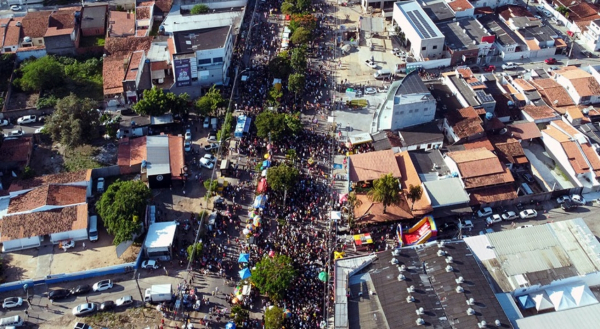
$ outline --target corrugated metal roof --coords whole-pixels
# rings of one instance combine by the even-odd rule
[[[510,293],[497,293],[495,295],[502,308],[504,312],[507,316],[512,325],[517,329],[519,328],[516,325],[516,320],[524,318],[520,310],[516,304],[515,301]]]
[[[541,328],[548,329],[564,329],[597,328],[600,321],[600,304],[596,304],[588,306],[575,308],[567,310],[542,314],[515,320],[517,324],[516,328],[523,329],[537,329]]]
[[[579,274],[585,274],[600,271],[600,244],[589,228],[581,218],[577,218],[569,221],[551,223],[550,226],[569,258],[571,262]]]
[[[159,135],[157,136],[148,136],[146,145],[147,149],[147,175],[150,176],[161,175],[166,174],[170,174],[169,143],[168,135]]]
[[[423,182],[430,199],[433,207],[456,205],[457,204],[467,204],[470,200],[468,195],[465,191],[459,178],[453,177],[439,180]]]
[[[553,233],[549,225],[539,225],[520,230],[511,230],[488,234],[488,239],[494,247],[498,260],[507,276],[511,276],[520,274],[546,270],[559,267],[566,267],[571,265],[567,255],[556,237]]]

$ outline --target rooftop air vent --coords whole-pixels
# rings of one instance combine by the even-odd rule
[[[458,277],[455,281],[460,284],[461,283],[465,282],[464,281],[464,279],[461,275],[460,277]]]
[[[470,298],[466,301],[468,305],[474,305],[475,301],[474,298]]]
[[[399,271],[402,272],[406,270],[406,266],[405,265],[401,265],[399,268]]]
[[[418,318],[416,321],[416,324],[419,325],[424,325],[425,323],[425,322],[422,318]]]
[[[457,293],[462,293],[464,292],[464,288],[463,287],[459,285],[460,286],[457,286],[455,290],[456,290]]]
[[[453,258],[452,256],[447,256],[449,257],[446,257],[445,261],[447,262],[445,263],[449,263],[448,264],[453,262]]]
[[[395,258],[394,257],[391,261],[391,263],[395,265],[399,263],[397,259]]]
[[[419,315],[425,314],[424,313],[424,309],[425,308],[421,307],[420,308],[416,310],[416,314]]]
[[[475,314],[475,310],[471,308],[468,308],[467,311],[467,315],[473,315]]]
[[[437,254],[438,256],[442,257],[446,255],[445,251],[441,249],[438,249]]]
[[[414,285],[411,285],[411,286],[407,288],[407,292],[411,293],[415,291],[415,289]]]
[[[453,272],[454,269],[453,268],[451,265],[449,265],[445,268],[446,270],[446,272]]]
[[[414,302],[414,297],[412,295],[408,295],[406,299],[406,301],[410,303],[413,302]]]
[[[502,326],[501,325],[501,321],[497,319],[495,321],[495,325],[498,327]]]
[[[478,324],[478,328],[487,328],[487,322],[484,320],[483,320],[479,323]]]
[[[399,275],[397,276],[399,277],[397,277],[399,281],[404,281],[406,279],[405,275],[401,274]]]
[[[19,20],[17,23],[16,21],[16,26],[19,27],[23,26],[22,25],[22,24]]]

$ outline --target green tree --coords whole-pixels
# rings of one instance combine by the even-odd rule
[[[226,100],[222,97],[221,92],[217,89],[215,85],[213,85],[206,94],[205,94],[196,101],[195,107],[198,114],[204,115],[208,115],[215,114],[217,109],[224,106],[226,104]]]
[[[203,244],[200,242],[198,242],[188,246],[187,251],[188,257],[188,261],[193,261],[193,260],[201,258],[202,251],[203,249]]]
[[[265,329],[280,329],[283,327],[284,321],[284,317],[283,310],[277,306],[273,306],[266,310],[265,315]]]
[[[569,8],[566,7],[562,5],[560,5],[560,6],[556,8],[556,11],[560,13],[564,16],[565,14],[569,12]]]
[[[286,132],[289,135],[295,135],[301,132],[303,128],[303,126],[299,112],[292,114],[283,114],[284,116],[284,120],[285,124]]]
[[[28,179],[32,178],[36,176],[35,170],[28,166],[26,166],[21,176],[21,179]]]
[[[242,327],[243,323],[247,320],[249,319],[249,311],[244,309],[239,305],[234,305],[231,309],[231,315],[230,315],[232,319],[237,326]]]
[[[136,234],[140,232],[141,226],[140,218],[145,214],[146,206],[152,194],[151,190],[141,181],[122,181],[118,180],[111,184],[96,204],[96,208],[109,234],[114,235],[113,244],[117,245],[124,241],[133,240]]]
[[[303,92],[305,88],[305,75],[300,73],[294,73],[289,75],[288,84],[288,89],[293,92],[297,95]]]
[[[280,101],[283,96],[283,92],[280,87],[276,87],[275,86],[269,90],[268,98],[268,102],[272,105],[278,107],[280,103]]]
[[[300,45],[308,43],[311,39],[311,31],[304,27],[300,26],[293,33],[290,38],[290,41],[296,45]]]
[[[25,91],[37,91],[48,90],[63,84],[64,80],[64,73],[62,65],[58,62],[54,56],[45,56],[38,59],[29,60],[22,64],[22,66],[19,71],[21,74],[21,78],[15,79],[14,84],[21,89]]]
[[[310,0],[296,0],[296,6],[299,12],[306,12],[310,9],[312,5],[312,1]]]
[[[293,3],[286,1],[281,5],[281,12],[286,15],[290,15],[294,13],[296,9],[295,5]]]
[[[255,117],[254,123],[257,129],[257,136],[263,138],[269,137],[270,132],[272,140],[277,140],[285,130],[285,125],[284,116],[272,111],[264,111]]]
[[[184,93],[177,95],[171,92],[166,94],[168,102],[168,108],[171,113],[175,114],[184,115],[189,113],[190,103],[190,98],[188,94]]]
[[[88,98],[80,98],[73,94],[70,95],[61,99],[56,103],[55,110],[51,116],[47,118],[44,126],[47,133],[51,136],[52,140],[70,148],[72,148],[90,142],[99,135],[98,131],[100,114],[95,110],[96,102]]]
[[[267,294],[273,300],[277,300],[281,298],[295,277],[296,275],[296,271],[289,256],[280,254],[273,257],[274,258],[266,257],[259,261],[256,265],[252,272],[251,281],[259,290],[261,294]]]
[[[280,191],[288,190],[294,187],[299,177],[299,171],[294,167],[284,164],[280,164],[280,165],[273,167],[268,168],[267,175],[267,181],[270,187],[275,190]]]
[[[290,58],[288,51],[283,51],[275,57],[270,61],[268,65],[269,71],[275,78],[284,79],[290,74],[292,70]]]
[[[383,204],[383,213],[386,213],[387,206],[392,205],[398,205],[401,200],[399,193],[400,193],[400,187],[398,179],[394,178],[391,173],[380,176],[382,177],[373,181],[373,187],[367,194],[368,198],[373,202],[379,202]]]
[[[232,115],[229,111],[226,115],[224,122],[221,128],[217,133],[217,140],[223,142],[230,137],[232,129],[233,123],[233,117]]]
[[[203,4],[198,4],[193,6],[190,12],[192,15],[196,15],[201,14],[208,13],[210,9],[207,5]]]
[[[420,200],[422,196],[423,192],[423,191],[420,185],[415,186],[411,184],[409,186],[409,190],[407,194],[407,198],[410,199],[412,203],[411,208],[411,212],[414,208],[415,202]]]
[[[288,151],[287,149],[286,156],[284,156],[294,164],[297,159],[297,153],[295,149],[289,149]]]
[[[133,106],[133,110],[137,113],[141,115],[145,115],[158,116],[165,114],[169,109],[171,100],[167,96],[163,89],[155,87],[149,90],[144,90],[142,99]]]
[[[298,73],[304,73],[306,68],[307,62],[307,52],[306,47],[305,45],[301,45],[301,46],[294,48],[291,53],[291,62],[290,62],[293,69]]]
[[[207,191],[215,192],[217,190],[218,186],[218,180],[208,179],[204,181],[203,184]]]

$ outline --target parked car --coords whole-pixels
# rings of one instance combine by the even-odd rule
[[[464,223],[460,223],[461,230],[462,229],[467,229],[471,230],[474,226],[471,220],[464,220]]]
[[[34,115],[28,115],[18,118],[17,122],[18,124],[22,124],[35,123],[36,121],[36,116]]]
[[[218,149],[218,147],[219,147],[217,143],[210,143],[204,146],[204,150],[208,152],[209,151],[213,150],[214,149]]]
[[[185,140],[187,141],[191,141],[192,137],[192,134],[190,129],[188,129],[190,128],[186,129],[185,134]]]
[[[387,93],[389,88],[388,87],[386,84],[385,86],[384,86],[380,88],[378,86],[377,91],[380,93]]]
[[[590,52],[586,50],[582,50],[584,51],[581,51],[581,54],[586,57],[589,58],[593,57],[593,54]]]
[[[556,199],[557,201],[557,203],[562,204],[562,203],[567,201],[571,201],[570,197],[567,195],[562,195],[564,196],[560,196]]]
[[[479,66],[471,66],[471,72],[476,73],[477,73],[481,72],[481,68],[480,70]]]
[[[561,204],[561,209],[565,211],[571,211],[575,210],[578,206],[577,204],[573,203],[570,201],[566,201]]]
[[[111,280],[103,280],[94,284],[93,287],[94,292],[100,291],[104,291],[112,288],[113,286],[113,284]]]
[[[100,193],[104,192],[104,177],[100,177],[99,179],[98,177],[98,183],[96,185],[96,191],[100,192]]]
[[[192,144],[191,141],[187,140],[184,143],[184,148],[185,152],[190,152],[192,148]]]
[[[45,126],[41,126],[43,127],[37,128],[34,132],[34,134],[40,134],[45,132]]]
[[[10,124],[8,120],[7,119],[3,119],[1,120],[0,121],[0,126],[8,126]]]
[[[99,306],[99,311],[106,311],[114,309],[115,305],[116,304],[112,301],[103,301]]]
[[[520,216],[522,219],[526,219],[533,218],[537,217],[537,211],[532,209],[526,209],[520,212]]]
[[[24,135],[24,131],[22,130],[12,130],[9,135],[9,136],[14,137],[20,137]]]
[[[116,300],[115,303],[117,307],[126,307],[132,305],[134,301],[132,297],[133,296],[127,295],[129,296],[124,296]]]
[[[71,292],[67,289],[56,289],[50,291],[48,297],[51,300],[57,300],[61,299],[66,298],[71,295]]]
[[[487,65],[483,66],[483,70],[486,72],[492,72],[496,70],[496,67],[493,65],[489,65],[485,64]]]
[[[11,11],[21,11],[22,9],[22,7],[18,5],[13,5],[11,6],[10,7]]]
[[[85,294],[91,291],[92,289],[90,285],[84,284],[86,285],[79,285],[74,288],[72,288],[70,293],[73,295],[80,295]]]
[[[366,87],[364,93],[367,95],[372,95],[377,93],[377,90],[375,88],[371,87]]]
[[[519,216],[513,211],[509,211],[505,212],[501,215],[502,219],[506,221],[511,220],[513,220],[519,218]]]
[[[571,195],[571,202],[577,204],[581,205],[585,205],[587,203],[585,199],[580,195]]]
[[[545,60],[545,63],[550,65],[558,63],[556,62],[558,61],[554,58],[549,58]]]
[[[517,229],[521,229],[531,227],[533,227],[533,225],[523,225],[516,228]]]
[[[215,142],[217,141],[217,137],[216,132],[210,132],[207,139],[209,140],[207,141]]]
[[[370,60],[366,60],[365,62],[367,66],[369,66],[371,68],[376,69],[378,67],[376,63],[375,62]]]
[[[5,309],[7,309],[21,306],[23,302],[23,301],[21,297],[11,297],[4,299],[2,306]]]
[[[552,23],[559,25],[559,22],[557,18],[555,17],[551,17],[550,20]]]
[[[205,117],[203,124],[203,128],[205,128],[205,129],[209,128],[210,124],[210,117]]]
[[[504,69],[505,70],[518,68],[518,64],[513,62],[508,62],[504,64],[502,64],[502,69]]]
[[[485,217],[490,216],[493,212],[492,208],[489,207],[485,207],[477,211],[477,216],[481,218],[481,217]]]
[[[201,158],[199,161],[201,166],[202,166],[207,169],[213,169],[214,165],[213,163],[208,160],[204,158]]]
[[[155,260],[145,260],[147,261],[143,261],[142,266],[143,269],[158,269],[159,267],[159,266]]]
[[[211,162],[214,163],[218,160],[217,159],[213,154],[208,153],[203,156],[203,159],[207,159],[206,160]]]
[[[500,222],[502,221],[502,217],[501,216],[497,214],[493,214],[493,215],[487,218],[486,220],[487,224],[491,224]]]
[[[534,17],[540,20],[542,20],[542,17],[539,15],[534,15]]]
[[[91,329],[93,328],[89,325],[84,323],[80,323],[78,322],[74,325],[73,329]]]
[[[96,305],[92,303],[86,303],[75,307],[72,311],[73,315],[78,316],[83,316],[91,314],[96,311]]]

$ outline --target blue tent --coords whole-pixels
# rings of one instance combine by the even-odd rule
[[[262,164],[262,168],[269,168],[271,164],[271,161],[267,160],[264,160]]]
[[[228,322],[225,327],[225,329],[236,329],[236,327],[235,323],[231,322]]]
[[[517,299],[522,308],[525,309],[534,308],[535,306],[535,304],[528,295],[523,295],[518,297],[517,298]]]
[[[244,269],[239,271],[239,274],[242,280],[246,279],[250,277],[251,277],[251,273],[249,269],[248,268],[244,268]]]
[[[245,253],[241,253],[243,254],[240,254],[238,259],[238,263],[248,263],[249,261],[249,254]]]
[[[253,206],[254,208],[258,208],[263,209],[265,205],[266,201],[266,197],[263,195],[257,195],[254,201]]]

